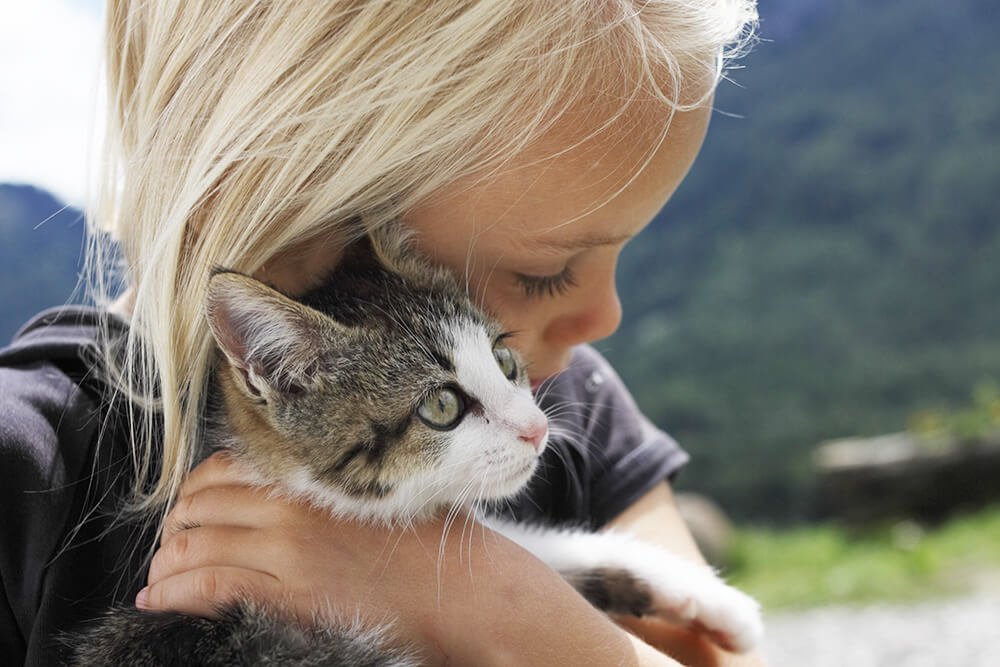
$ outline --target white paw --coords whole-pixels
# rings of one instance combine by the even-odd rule
[[[682,591],[675,586],[665,590],[654,585],[653,606],[656,614],[675,621],[701,633],[725,650],[740,653],[748,652],[759,643],[763,635],[763,623],[759,604],[754,599],[742,592],[726,584],[707,569],[687,581]]]

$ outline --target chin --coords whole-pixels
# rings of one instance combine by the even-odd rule
[[[565,353],[559,355],[552,359],[548,359],[544,362],[533,363],[531,367],[529,376],[531,385],[534,388],[539,384],[566,370],[569,366],[571,357],[571,350],[566,350]]]
[[[530,376],[530,384],[532,392],[537,391],[540,386],[546,381],[551,379],[568,368],[568,364],[551,372],[542,374],[534,375]]]
[[[512,497],[518,494],[527,484],[537,469],[540,459],[537,457],[532,460],[524,462],[520,467],[510,471],[500,479],[494,480],[490,489],[483,495],[494,501]]]

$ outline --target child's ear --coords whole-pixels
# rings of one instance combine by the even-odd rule
[[[307,388],[318,369],[324,354],[329,352],[336,339],[346,336],[346,328],[312,309],[287,297],[249,276],[230,271],[216,271],[210,279],[207,298],[207,319],[217,344],[242,379],[242,390],[253,398],[262,399],[299,394]]]

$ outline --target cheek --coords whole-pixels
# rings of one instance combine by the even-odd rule
[[[480,306],[500,321],[505,331],[516,333],[510,342],[521,354],[527,354],[526,343],[538,337],[551,315],[553,304],[551,300],[527,299],[516,289],[506,288],[496,285],[485,291],[484,298],[479,302]]]
[[[539,362],[538,355],[541,348],[541,337],[545,324],[545,314],[543,310],[526,306],[511,309],[506,313],[494,313],[500,320],[505,330],[514,334],[506,342],[520,355],[522,364],[527,364],[528,368],[535,365]]]
[[[454,495],[467,486],[479,473],[479,465],[485,454],[485,442],[482,437],[482,429],[467,421],[443,436],[444,447],[443,454],[436,467],[434,473],[438,477],[437,485],[451,489],[446,495]]]

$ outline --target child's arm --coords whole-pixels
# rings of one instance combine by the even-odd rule
[[[620,628],[595,609],[549,567],[513,542],[461,515],[443,538],[440,519],[394,531],[335,519],[327,512],[243,485],[224,457],[212,456],[195,469],[182,490],[181,498],[168,519],[164,540],[150,567],[150,585],[137,602],[142,609],[175,610],[213,618],[226,603],[241,596],[266,602],[308,623],[325,620],[321,610],[332,606],[352,620],[356,609],[363,619],[396,618],[392,629],[420,651],[428,664],[485,665],[611,665],[676,667],[678,663]]]
[[[608,527],[626,530],[646,541],[665,548],[700,563],[705,562],[678,510],[669,484],[663,483],[646,494],[610,523]],[[751,667],[763,665],[764,661],[758,654],[738,655],[726,653],[696,634],[665,623],[643,619],[626,619],[621,624],[650,644],[689,665],[696,667]]]

